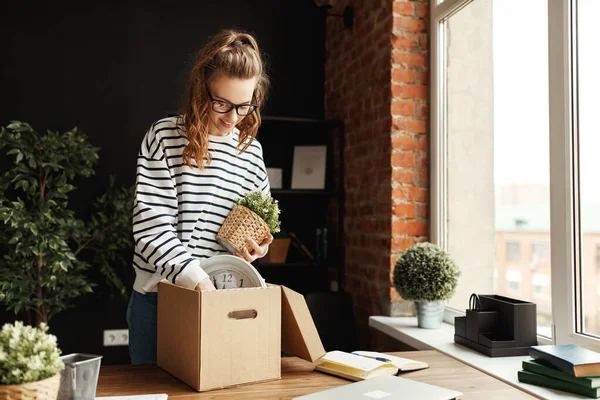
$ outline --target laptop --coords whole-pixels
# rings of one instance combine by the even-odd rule
[[[408,379],[390,375],[384,375],[345,385],[295,398],[294,400],[334,400],[338,399],[349,400],[414,400],[448,400],[459,399],[463,393],[456,391]]]

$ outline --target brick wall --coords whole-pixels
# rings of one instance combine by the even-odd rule
[[[331,13],[342,13],[345,6],[349,4],[355,8],[354,27],[346,30],[340,18],[327,18],[325,102],[327,118],[345,120],[345,187],[346,193],[345,216],[346,248],[345,289],[353,295],[356,316],[360,326],[363,340],[368,340],[367,317],[374,314],[396,315],[410,310],[409,305],[400,299],[391,284],[391,272],[398,255],[410,245],[426,239],[428,206],[428,69],[427,32],[428,0],[354,0],[337,2]]]

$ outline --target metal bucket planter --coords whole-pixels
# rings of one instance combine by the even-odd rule
[[[415,302],[416,311],[418,323],[418,327],[428,329],[436,329],[441,328],[442,325],[445,307],[445,303],[444,299],[439,301],[429,302]]]
[[[75,353],[60,357],[66,366],[61,372],[60,389],[58,395],[58,400],[94,400],[95,398],[98,378],[100,370],[102,356],[87,354]]]

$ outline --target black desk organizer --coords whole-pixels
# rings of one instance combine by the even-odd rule
[[[455,329],[454,342],[463,345],[491,357],[517,356],[528,355],[529,346],[537,345],[537,337],[536,304],[497,295],[480,295],[472,294],[469,303],[469,307],[465,317],[455,317]]]

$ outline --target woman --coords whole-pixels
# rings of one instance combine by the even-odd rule
[[[215,240],[218,230],[237,199],[252,191],[270,192],[261,146],[255,138],[261,119],[259,110],[264,101],[269,84],[257,43],[251,35],[228,30],[219,33],[202,50],[191,72],[188,91],[179,116],[162,119],[154,123],[143,139],[138,157],[136,195],[133,213],[133,233],[136,245],[133,263],[136,274],[134,289],[127,312],[130,357],[133,364],[156,363],[156,316],[157,300],[156,285],[163,279],[184,287],[201,291],[216,289],[201,267],[201,260],[227,251]],[[238,255],[249,262],[265,255],[273,238],[270,234],[261,244],[249,239],[250,250]]]

